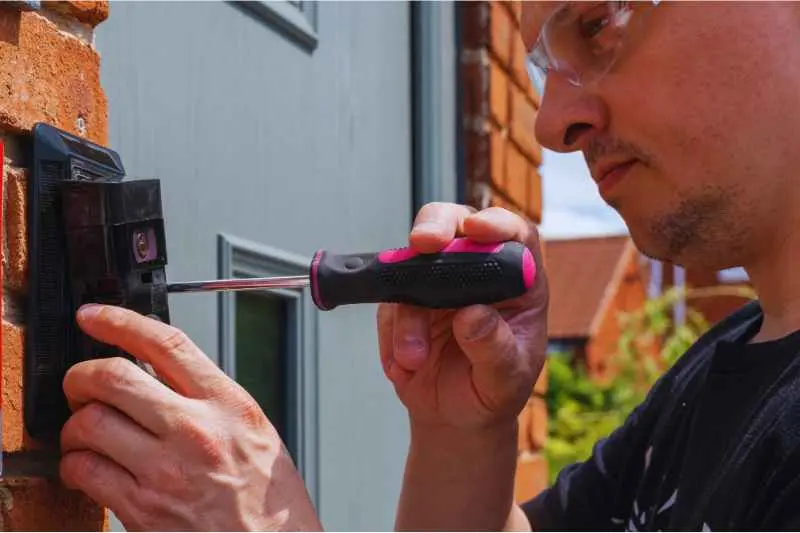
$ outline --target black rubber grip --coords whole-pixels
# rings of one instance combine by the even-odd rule
[[[521,243],[511,241],[491,244],[478,243],[461,238],[455,240],[439,253],[420,254],[408,248],[394,249],[376,253],[336,254],[321,250],[316,253],[311,265],[310,280],[312,296],[315,304],[320,310],[330,310],[342,305],[386,302],[405,303],[435,309],[458,308],[476,304],[491,304],[520,296],[530,288],[535,277],[536,265],[530,250]]]

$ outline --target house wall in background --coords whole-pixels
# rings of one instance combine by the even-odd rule
[[[27,288],[26,195],[28,166],[25,155],[32,126],[40,120],[100,144],[107,142],[106,99],[100,84],[98,55],[92,44],[94,26],[105,20],[109,9],[106,2],[60,2],[17,2],[0,4],[0,84],[5,92],[0,102],[0,133],[4,145],[3,176],[3,236],[2,259],[3,287],[2,356],[2,419],[3,475],[0,484],[0,530],[102,530],[106,523],[104,510],[80,494],[66,489],[57,481],[56,455],[37,456],[40,447],[26,435],[23,425],[23,341],[25,334],[22,302]]]
[[[540,224],[542,213],[541,178],[537,170],[542,161],[542,151],[534,136],[534,123],[538,106],[538,97],[530,83],[526,67],[524,46],[520,36],[519,21],[522,2],[479,2],[460,3],[462,49],[460,81],[461,86],[466,190],[467,203],[478,208],[493,206],[504,207],[520,214],[533,223]],[[547,465],[542,451],[547,437],[547,413],[543,395],[546,389],[546,368],[520,417],[518,469],[516,483],[516,496],[519,502],[533,497],[547,486]]]
[[[612,378],[615,372],[613,357],[617,352],[619,339],[622,332],[619,322],[621,314],[642,308],[647,298],[647,285],[639,254],[632,241],[627,240],[613,278],[609,282],[606,297],[597,311],[585,349],[585,359],[587,371],[592,378],[603,381]]]
[[[715,296],[710,298],[692,299],[686,305],[698,311],[712,324],[718,322],[746,303],[747,299],[743,297],[733,296]],[[703,271],[687,269],[683,276],[683,281],[689,289],[717,287],[723,285],[748,287],[752,288],[752,284],[748,281],[727,282],[719,280],[719,273],[715,271]],[[662,293],[676,284],[674,264],[669,263],[662,263],[662,277],[660,288]]]

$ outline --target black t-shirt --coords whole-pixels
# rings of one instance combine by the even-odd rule
[[[763,316],[757,301],[743,307],[702,336],[659,381],[621,427],[596,445],[589,460],[563,469],[554,485],[523,506],[534,530],[637,531],[800,530],[800,344],[800,331],[771,342],[749,343],[760,327]]]

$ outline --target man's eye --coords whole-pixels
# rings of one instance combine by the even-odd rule
[[[593,38],[603,30],[609,23],[608,16],[604,17],[600,17],[580,22],[580,33],[585,38]]]

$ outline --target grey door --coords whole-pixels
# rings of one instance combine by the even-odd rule
[[[113,2],[110,17],[97,31],[96,43],[102,58],[102,80],[109,102],[109,144],[119,151],[130,176],[162,179],[171,280],[302,272],[317,248],[364,251],[405,244],[412,215],[412,186],[409,5],[401,2],[279,2],[268,6],[256,1],[253,12],[220,2]],[[288,439],[328,529],[392,529],[407,443],[406,416],[382,374],[376,348],[374,306],[358,306],[322,313],[313,310],[307,293],[289,290],[266,294],[198,294],[170,296],[173,323],[185,330],[206,352],[253,392]]]

